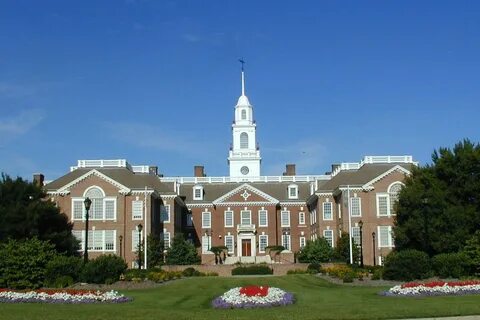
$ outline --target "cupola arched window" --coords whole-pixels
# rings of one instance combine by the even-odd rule
[[[248,149],[248,134],[246,132],[242,132],[240,136],[240,148],[243,149]]]
[[[247,118],[247,113],[245,109],[241,110],[241,118],[242,120],[246,120]]]

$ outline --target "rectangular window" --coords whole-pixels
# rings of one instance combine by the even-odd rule
[[[286,250],[290,250],[291,246],[291,238],[289,234],[283,234],[282,237],[282,245]]]
[[[242,210],[241,213],[241,225],[251,225],[251,211],[247,210]]]
[[[229,255],[234,253],[234,237],[230,235],[226,235],[228,236],[225,236],[225,246],[227,247]]]
[[[360,246],[360,228],[358,227],[352,227],[352,237],[355,244],[355,245]]]
[[[170,232],[165,232],[163,233],[164,249],[170,248]]]
[[[160,213],[161,221],[164,223],[169,223],[170,221],[170,205],[162,205],[160,209],[161,210]]]
[[[388,216],[389,214],[389,195],[387,194],[378,194],[376,195],[377,205],[377,215],[380,216]]]
[[[92,200],[90,211],[90,213],[92,220],[103,220],[103,199],[94,199],[96,198],[90,200]]]
[[[259,238],[259,251],[260,253],[264,253],[268,244],[268,235],[260,235]]]
[[[289,199],[297,199],[298,197],[298,187],[296,186],[290,186],[288,187],[289,193]]]
[[[393,247],[392,234],[392,227],[390,226],[378,226],[378,246],[381,247]]]
[[[225,211],[224,213],[224,217],[225,227],[232,227],[234,226],[234,222],[233,211]]]
[[[303,212],[299,212],[299,224],[303,225],[304,223],[305,225],[305,213]]]
[[[116,231],[114,230],[105,230],[104,243],[104,250],[107,251],[115,251],[115,245],[116,235]]]
[[[72,203],[72,220],[80,220],[84,219],[84,205],[83,200],[73,200]]]
[[[202,215],[202,228],[211,228],[211,213],[209,212],[203,212]]]
[[[115,200],[105,199],[105,220],[115,220],[116,218],[116,202]]]
[[[290,227],[290,211],[288,211],[284,210],[286,211],[281,211],[281,227]]]
[[[350,199],[351,209],[351,213],[352,217],[360,217],[361,215],[361,199],[357,197],[355,197]]]
[[[333,234],[333,230],[324,230],[323,233],[324,238],[326,239],[332,248],[334,247]]]
[[[300,249],[303,249],[305,247],[306,243],[306,238],[304,237],[300,237],[299,240],[300,245]]]
[[[211,236],[207,235],[203,235],[205,236],[202,236],[202,253],[206,253],[210,250],[211,246]]]
[[[196,200],[203,200],[203,187],[194,187],[193,190],[193,199]]]
[[[143,220],[143,201],[139,200],[135,201],[132,201],[132,220]]]
[[[133,252],[137,252],[139,248],[139,239],[143,245],[143,233],[144,231],[139,232],[136,230],[132,230],[132,250]],[[139,238],[140,236],[140,240]]]
[[[267,227],[268,225],[268,214],[267,210],[259,210],[258,213],[259,227]]]
[[[188,213],[186,216],[186,226],[189,227],[193,226],[193,218],[192,213]]]
[[[116,230],[88,230],[88,247],[89,251],[98,251],[102,252],[107,251],[115,251],[115,240]],[[85,233],[84,231],[74,230],[73,229],[72,233],[80,242],[80,250],[84,252]]]
[[[332,211],[332,203],[330,202],[324,202],[323,205],[323,220],[333,220]]]

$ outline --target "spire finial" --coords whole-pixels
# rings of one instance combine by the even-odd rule
[[[245,62],[242,57],[241,59],[239,59],[240,64],[241,62],[241,70],[242,86],[242,96],[246,95],[245,94],[245,83],[244,70],[244,66]]]

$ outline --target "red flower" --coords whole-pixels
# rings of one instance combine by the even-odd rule
[[[248,286],[246,287],[242,287],[240,290],[240,294],[245,295],[250,297],[254,296],[263,297],[267,295],[269,287],[267,286]]]

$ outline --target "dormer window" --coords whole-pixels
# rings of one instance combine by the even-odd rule
[[[288,186],[288,198],[291,199],[298,199],[298,186],[293,184]]]
[[[198,185],[193,187],[193,200],[203,200],[203,186],[198,186]]]

